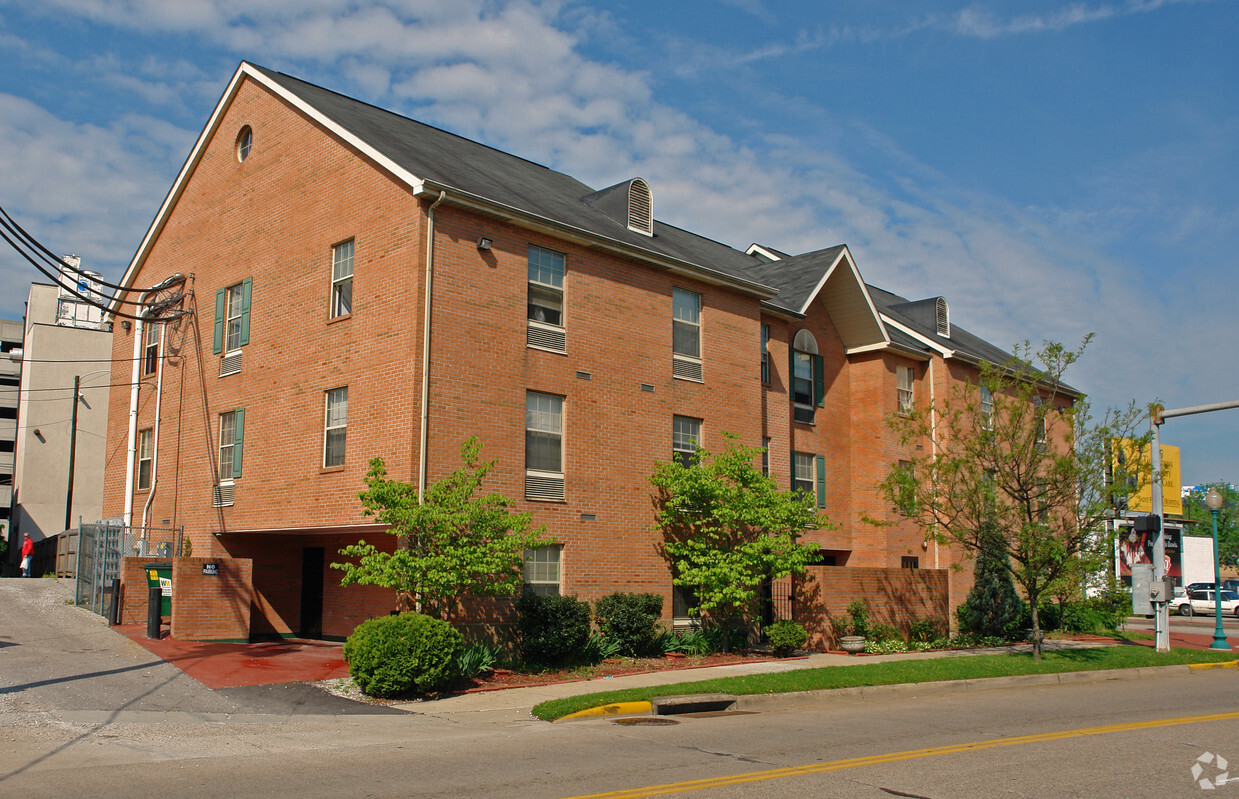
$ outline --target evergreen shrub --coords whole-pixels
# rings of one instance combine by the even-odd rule
[[[787,657],[804,646],[808,639],[808,634],[804,627],[798,623],[790,620],[781,620],[773,623],[765,628],[765,633],[773,655],[777,657]]]
[[[458,655],[463,649],[463,637],[447,622],[416,613],[404,614],[374,618],[358,625],[343,646],[343,657],[349,665],[350,674],[360,689],[369,696],[387,697],[408,693],[430,693],[448,684],[458,677],[456,667]]]
[[[519,645],[522,658],[531,666],[552,667],[583,660],[591,631],[591,611],[588,603],[571,596],[526,594],[517,601]]]
[[[640,657],[654,653],[659,637],[663,599],[661,595],[650,593],[634,593],[618,592],[600,598],[595,605],[595,618],[601,633],[618,646],[618,654]]]

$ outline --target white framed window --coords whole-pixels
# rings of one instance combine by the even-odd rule
[[[348,387],[339,387],[325,392],[324,456],[323,463],[324,467],[342,466],[345,462],[345,456],[348,413]]]
[[[985,430],[993,430],[994,403],[992,391],[987,386],[981,385],[979,391],[979,408],[981,420],[981,427]]]
[[[562,547],[558,545],[548,545],[533,549],[525,550],[523,571],[524,591],[529,594],[546,595],[559,595],[561,591],[561,573]]]
[[[912,414],[914,407],[914,395],[913,391],[914,381],[914,372],[911,366],[896,365],[897,387],[897,409],[900,414]]]
[[[238,134],[235,144],[236,159],[240,162],[244,162],[248,157],[252,148],[253,140],[253,136],[251,127],[247,125],[241,128]]]
[[[700,445],[701,435],[701,420],[678,415],[673,418],[672,458],[678,463],[685,466],[692,465],[693,456]]]
[[[566,338],[564,312],[564,287],[566,268],[566,254],[530,244],[528,257],[527,313],[528,317],[527,346],[559,352],[566,352]]]
[[[137,486],[138,490],[149,490],[151,483],[153,456],[153,430],[149,428],[139,431],[138,452]]]
[[[816,493],[815,468],[815,455],[808,453],[794,452],[795,471],[793,487],[796,491],[812,495]]]
[[[526,458],[526,498],[541,500],[564,500],[563,449],[563,396],[527,391],[525,452]]]
[[[696,609],[699,604],[697,593],[693,587],[672,584],[672,607],[673,625],[682,626],[694,623],[697,617]]]
[[[143,374],[150,375],[157,371],[159,360],[160,326],[153,320],[147,319],[144,324]]]
[[[237,284],[226,288],[225,313],[225,350],[230,351],[238,349],[242,346],[242,335],[245,325],[245,317],[243,284]]]
[[[220,414],[219,443],[219,478],[221,482],[231,481],[241,475],[244,426],[244,410],[239,409]]]
[[[331,304],[330,313],[331,319],[348,315],[352,313],[353,291],[354,257],[354,240],[350,239],[333,247],[331,295]]]
[[[703,372],[701,354],[701,320],[702,294],[677,287],[673,289],[673,324],[672,329],[673,377],[701,381]]]
[[[793,405],[793,421],[809,425],[815,422],[815,408],[824,405],[824,361],[819,352],[815,338],[810,331],[802,329],[795,334],[791,356],[791,389]]]
[[[1035,444],[1040,448],[1044,448],[1047,440],[1046,408],[1044,399],[1040,396],[1033,396],[1033,407],[1035,430]]]
[[[770,333],[770,325],[766,324],[760,325],[761,333],[761,341],[760,348],[761,364],[760,371],[762,384],[768,384],[770,381],[769,358],[768,346]]]
[[[769,465],[770,463],[770,453],[769,451],[771,438],[763,437],[762,442],[762,472],[763,476],[769,477],[770,471]]]

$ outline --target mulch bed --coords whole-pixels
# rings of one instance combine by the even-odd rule
[[[530,673],[523,673],[500,669],[488,672],[472,680],[462,681],[454,687],[453,693],[467,693],[600,679],[646,673],[685,670],[743,663],[758,663],[778,660],[767,653],[753,652],[678,657],[670,656],[655,658],[611,658],[597,665]]]

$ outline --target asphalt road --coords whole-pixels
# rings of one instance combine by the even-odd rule
[[[1239,764],[1239,670],[1161,672],[1155,678],[919,695],[915,690],[887,697],[806,703],[795,698],[753,714],[679,719],[665,726],[621,725],[611,718],[553,725],[522,717],[454,713],[381,715],[335,712],[285,699],[247,704],[244,697],[209,691],[143,653],[114,652],[109,630],[65,605],[24,608],[16,636],[12,611],[30,596],[0,582],[0,659],[0,784],[11,797],[102,797],[538,797],[620,796],[773,797],[1162,797],[1239,795],[1239,781],[1203,793],[1190,772],[1198,764],[1202,779],[1218,777],[1217,761],[1197,762],[1206,752]],[[40,681],[28,673],[41,661],[47,676]]]

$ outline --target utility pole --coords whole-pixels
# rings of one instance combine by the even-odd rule
[[[78,420],[78,407],[81,376],[75,374],[72,401],[71,430],[68,469],[68,480],[66,502],[64,530],[69,530],[71,525],[74,482],[76,443]]]

